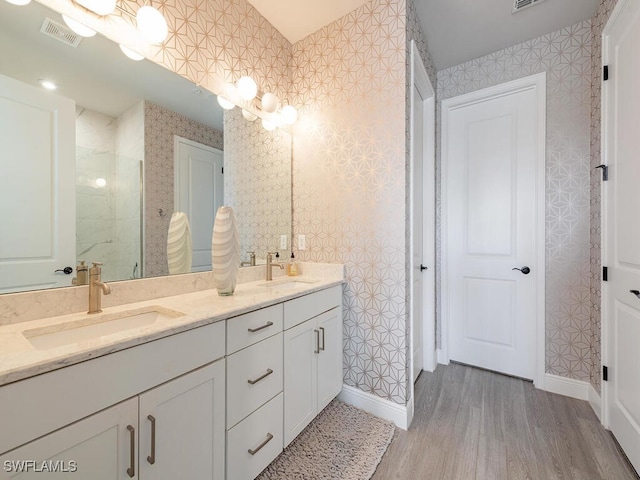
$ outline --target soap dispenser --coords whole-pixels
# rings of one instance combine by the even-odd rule
[[[295,255],[292,251],[290,260],[287,266],[287,275],[290,276],[297,276],[298,274],[298,265],[295,259]]]

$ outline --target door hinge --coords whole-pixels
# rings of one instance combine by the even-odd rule
[[[602,180],[604,181],[608,181],[608,166],[607,166],[603,164],[596,167],[594,168],[598,169],[602,169]]]
[[[602,268],[602,281],[608,281],[608,267],[604,266]]]
[[[603,381],[608,381],[608,367],[603,365],[603,369],[602,376]]]
[[[609,78],[609,72],[608,65],[604,65],[606,66],[603,66],[603,81],[607,81]]]

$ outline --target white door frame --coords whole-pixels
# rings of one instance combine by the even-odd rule
[[[534,271],[541,273],[536,276],[536,311],[534,316],[536,320],[535,372],[534,383],[537,388],[545,389],[545,182],[546,141],[546,71],[523,78],[448,99],[442,101],[441,126],[441,300],[441,346],[438,352],[438,363],[448,364],[450,360],[449,353],[449,317],[450,307],[449,284],[450,280],[448,252],[448,193],[449,189],[448,162],[448,112],[465,106],[514,93],[521,90],[535,89],[537,93],[538,129],[536,167],[536,220],[535,225],[536,233],[535,258],[532,263]]]
[[[610,145],[614,127],[613,123],[608,119],[606,106],[612,101],[609,87],[611,83],[601,81],[601,113],[601,163],[607,165],[611,163],[608,157],[608,151],[616,146]],[[609,300],[611,293],[606,282],[601,281],[601,365],[611,365],[613,354],[609,351],[608,344],[609,340],[608,331],[611,327],[609,306]],[[610,207],[607,196],[607,186],[606,182],[601,182],[601,265],[608,265],[613,257],[611,250],[615,246],[609,244],[608,237],[609,226],[607,213]],[[625,20],[623,14],[631,0],[619,0],[603,30],[602,37],[602,65],[606,65],[610,62],[609,53],[609,38],[617,23]],[[600,419],[604,427],[608,429],[610,424],[609,411],[610,394],[608,382],[601,381],[601,402]]]
[[[431,225],[433,235],[423,235],[423,251],[424,261],[430,269],[424,273],[423,290],[423,298],[429,295],[434,299],[433,307],[435,304],[435,92],[429,78],[414,40],[411,40],[411,49],[410,112],[410,127],[411,137],[415,134],[414,129],[413,106],[415,101],[414,94],[414,85],[419,86],[420,90],[427,93],[423,101],[424,107],[424,129],[423,133],[424,142],[422,164],[423,162],[423,203],[427,208],[423,208],[423,230],[428,232]],[[437,365],[436,358],[435,311],[429,315],[425,314],[425,304],[423,303],[422,345],[424,370],[434,371]],[[413,234],[414,230],[413,219],[414,163],[415,161],[412,142],[410,142],[410,190],[409,194],[410,202],[409,210],[410,228],[410,262],[413,263]],[[414,338],[413,325],[413,302],[410,302],[410,343],[412,351]],[[409,374],[411,379],[411,400],[414,395],[414,388],[413,379],[414,373],[413,356],[411,353]],[[409,284],[412,289],[415,270],[409,267]],[[431,198],[431,202],[425,202],[424,198]]]

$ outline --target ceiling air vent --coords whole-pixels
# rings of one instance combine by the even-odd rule
[[[514,13],[524,9],[540,3],[545,0],[515,0],[514,7],[513,11]]]
[[[75,48],[79,45],[82,40],[80,36],[76,34],[65,26],[50,19],[45,17],[45,19],[41,27],[40,32],[59,41]]]

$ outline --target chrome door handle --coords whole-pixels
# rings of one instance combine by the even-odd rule
[[[512,268],[512,270],[517,270],[524,274],[525,275],[529,274],[531,271],[531,269],[527,266],[525,266],[521,268]]]
[[[640,299],[640,291],[638,290],[630,290],[630,294],[631,293],[636,296],[636,297]]]
[[[148,415],[148,419],[151,423],[151,452],[147,459],[148,463],[153,465],[155,462],[156,439],[156,420],[154,416]]]
[[[266,328],[273,326],[273,322],[269,321],[264,325],[260,327],[254,328],[248,328],[248,332],[253,333],[257,332]]]
[[[428,269],[428,267],[424,266],[421,263],[420,268],[419,266],[421,272]]]
[[[318,349],[324,351],[325,349],[325,331],[324,327],[319,327],[319,329],[322,333],[322,346]]]
[[[275,372],[271,369],[267,369],[266,373],[254,380],[247,380],[249,384],[253,385],[257,383],[270,375]]]
[[[266,438],[259,446],[252,450],[253,449],[248,449],[248,454],[249,452],[252,456],[259,452],[265,445],[271,441],[274,437],[271,433],[268,433]]]
[[[130,433],[130,466],[127,470],[127,473],[130,478],[133,478],[135,475],[135,429],[132,425],[127,425],[127,429]]]
[[[320,335],[318,334],[320,333],[319,330],[314,329],[314,332],[316,336],[316,347],[314,351],[314,353],[318,354],[320,353],[319,340]]]

